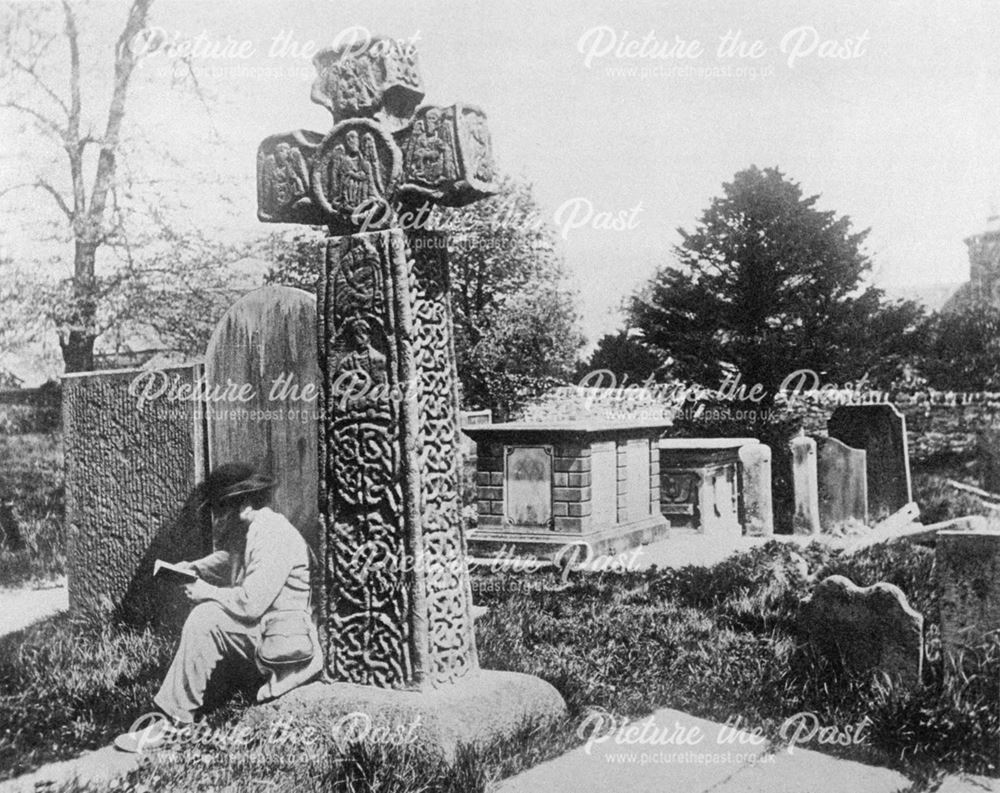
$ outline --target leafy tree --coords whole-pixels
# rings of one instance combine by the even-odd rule
[[[271,235],[265,243],[268,259],[273,262],[264,277],[265,284],[276,284],[298,288],[315,294],[318,290],[318,286],[323,259],[319,247],[321,238],[318,228],[310,233],[297,227],[294,231],[277,232]]]
[[[868,231],[854,232],[849,217],[816,209],[818,196],[805,197],[798,183],[788,180],[778,169],[751,167],[738,173],[703,213],[694,231],[679,230],[684,241],[675,249],[679,267],[662,266],[643,292],[633,298],[629,311],[631,323],[644,332],[644,343],[661,358],[661,370],[684,380],[716,388],[726,376],[738,374],[747,387],[762,384],[769,404],[785,377],[798,369],[814,370],[825,383],[855,381],[867,373],[871,382],[888,381],[919,347],[922,310],[913,302],[888,303],[879,289],[863,284],[872,264],[862,247]]]
[[[556,248],[554,230],[543,218],[529,183],[503,176],[498,195],[460,210],[445,210],[441,225],[457,230],[451,235],[450,256],[457,359],[465,403],[472,407],[490,407],[499,418],[508,417],[548,382],[567,382],[583,343],[574,293],[567,285],[563,260]]]
[[[449,230],[449,265],[457,363],[465,406],[492,408],[498,417],[507,417],[527,400],[555,382],[565,383],[571,374],[582,343],[574,293],[568,288],[563,263],[556,250],[554,230],[543,220],[529,184],[504,176],[498,195],[461,209],[439,208],[424,221],[425,227]],[[299,231],[290,236],[278,235],[272,238],[272,268],[264,280],[315,291],[322,257],[317,256],[315,235]]]
[[[616,386],[639,384],[645,382],[660,367],[660,360],[654,353],[650,352],[642,342],[626,330],[613,334],[606,334],[599,340],[595,349],[590,358],[578,368],[575,377],[578,381],[589,373],[601,370],[607,370],[613,374]]]
[[[76,9],[66,0],[61,5],[62,26],[57,26],[42,10],[36,18],[17,8],[3,19],[4,47],[0,54],[0,68],[11,91],[0,107],[25,116],[41,139],[49,141],[65,154],[68,168],[68,190],[41,176],[26,186],[47,193],[64,216],[71,231],[73,247],[72,291],[59,319],[61,346],[67,372],[87,370],[93,368],[93,346],[98,333],[95,322],[102,290],[94,272],[98,249],[115,233],[116,212],[114,192],[123,119],[132,76],[140,57],[132,43],[146,26],[151,0],[132,0],[114,51],[114,66],[111,98],[102,132],[95,132],[84,116],[82,83],[81,44]],[[53,44],[64,37],[68,62],[68,94],[58,90],[45,56]],[[88,148],[96,148],[96,164],[88,186]]]
[[[927,350],[918,363],[918,369],[930,387],[942,390],[973,391],[1000,391],[1000,308],[985,301],[973,301],[949,311],[936,312],[928,319],[926,327],[929,338]]]
[[[166,147],[158,147],[134,121],[127,125],[127,109],[140,85],[140,59],[159,50],[168,54],[173,70],[169,83],[192,89],[201,107],[205,106],[192,66],[192,56],[172,52],[164,34],[148,24],[153,0],[133,0],[120,6],[123,15],[108,65],[87,55],[107,51],[83,34],[91,29],[87,4],[63,0],[59,3],[8,4],[0,13],[0,72],[5,88],[0,110],[19,120],[20,171],[30,173],[28,179],[5,181],[0,196],[13,199],[31,191],[51,200],[51,214],[34,202],[11,202],[4,210],[21,213],[37,244],[19,300],[45,319],[31,330],[34,337],[56,331],[66,372],[94,369],[94,344],[102,334],[124,337],[136,324],[152,330],[159,342],[182,352],[200,352],[199,344],[232,296],[233,278],[227,267],[247,255],[248,246],[218,239],[205,229],[183,227],[171,210],[187,210],[179,190],[157,186],[166,181],[155,169],[182,165]],[[232,201],[226,190],[219,189],[216,200]],[[101,95],[110,97],[105,107],[92,100]],[[91,97],[89,86],[100,86],[100,92]],[[141,145],[144,158],[133,157]],[[53,277],[68,270],[69,278]]]
[[[578,318],[570,302],[572,296],[555,284],[543,283],[531,289],[524,289],[503,298],[482,314],[483,331],[477,343],[465,356],[474,377],[473,386],[480,386],[490,408],[498,419],[507,419],[528,401],[541,395],[555,385],[564,384],[572,371],[582,339],[577,329]]]

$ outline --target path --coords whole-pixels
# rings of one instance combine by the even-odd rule
[[[139,755],[120,752],[112,745],[71,759],[46,765],[36,771],[0,783],[0,793],[34,793],[39,790],[57,790],[75,780],[79,782],[81,787],[88,785],[98,786],[103,783],[110,783],[122,778],[140,766],[141,760]]]
[[[629,743],[629,730],[601,732],[607,738],[590,746],[585,745],[502,782],[497,793],[606,793],[617,791],[632,793],[815,793],[899,793],[910,790],[912,783],[898,772],[835,758],[800,746],[770,754],[759,740],[745,733],[727,733],[726,727],[667,708],[634,722],[634,737],[645,729],[648,739],[645,743]]]
[[[772,540],[793,545],[805,546],[814,541],[843,546],[849,545],[847,541],[827,535],[774,535],[769,537],[729,536],[707,537],[694,531],[681,529],[672,529],[668,538],[643,546],[636,558],[636,569],[644,569],[655,565],[660,568],[678,568],[688,565],[713,566],[736,553],[750,550]]]
[[[61,578],[42,588],[4,589],[0,588],[0,636],[18,631],[38,621],[68,609],[68,593],[65,578]]]

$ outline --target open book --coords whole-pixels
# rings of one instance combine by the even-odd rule
[[[193,570],[182,568],[172,563],[157,559],[154,564],[153,576],[156,577],[162,575],[167,578],[188,581],[192,581],[197,580],[198,576]]]

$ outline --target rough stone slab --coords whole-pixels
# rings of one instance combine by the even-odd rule
[[[631,744],[616,740],[614,735],[602,742],[595,742],[588,753],[586,744],[504,781],[497,793],[606,793],[619,791],[633,793],[665,793],[669,791],[692,793],[713,789],[737,773],[750,758],[760,758],[766,753],[764,742],[740,744],[738,738],[731,744],[719,741],[721,725],[671,709],[662,709],[631,723],[638,725],[649,723],[662,734],[670,735],[679,725],[688,741],[694,741],[700,734],[701,740],[694,745]],[[690,758],[664,762],[662,758],[671,754],[713,755],[714,762]],[[647,756],[644,764],[642,754]]]
[[[316,297],[302,290],[281,286],[267,286],[244,295],[227,310],[214,330],[206,351],[206,383],[209,396],[233,383],[238,388],[248,387],[247,400],[210,400],[207,406],[209,459],[210,467],[241,460],[258,466],[277,480],[274,496],[275,508],[287,517],[315,548],[318,530],[318,469],[319,373],[316,332]]]
[[[121,752],[113,746],[108,746],[101,749],[86,753],[76,758],[46,765],[36,771],[0,783],[0,793],[34,793],[41,790],[58,790],[76,780],[81,789],[88,784],[96,786],[113,783],[139,767],[142,760],[139,755]]]
[[[817,466],[820,521],[823,532],[841,533],[853,527],[868,525],[867,467],[865,451],[852,448],[836,438],[822,437],[817,439]]]
[[[987,531],[946,531],[938,532],[935,553],[940,602],[942,644],[947,658],[954,662],[965,649],[976,647],[986,633],[1000,629],[1000,533]],[[946,664],[946,671],[952,669],[952,664]]]
[[[809,599],[801,605],[798,617],[799,628],[820,651],[834,659],[840,659],[849,668],[859,671],[879,669],[899,678],[904,684],[913,685],[920,683],[923,657],[923,616],[912,608],[899,588],[886,583],[860,588],[843,576],[834,575],[820,582]]]
[[[256,729],[268,729],[275,723],[328,728],[347,716],[364,713],[374,729],[415,736],[413,744],[452,760],[459,743],[485,745],[529,727],[553,723],[566,717],[566,707],[557,689],[539,678],[519,673],[479,670],[454,683],[434,690],[408,691],[347,683],[314,683],[295,690],[272,703],[247,710],[241,723]]]
[[[151,586],[154,559],[175,560],[197,558],[210,550],[207,526],[197,513],[199,499],[194,489],[205,474],[203,414],[197,401],[170,397],[176,387],[194,391],[201,375],[201,366],[183,366],[154,371],[124,370],[64,376],[63,421],[66,452],[66,510],[69,602],[72,610],[117,610],[128,620],[145,621],[164,614],[163,602],[176,600],[175,587]]]
[[[910,788],[910,782],[898,772],[838,759],[796,746],[790,755],[785,749],[770,755],[763,744],[719,742],[721,725],[670,709],[661,709],[652,714],[654,725],[672,727],[678,724],[687,729],[697,727],[705,737],[698,746],[628,745],[610,740],[593,746],[590,753],[582,746],[506,780],[500,786],[499,793],[672,793],[717,793],[772,793],[898,793]],[[669,763],[665,759],[672,753],[678,754]],[[638,719],[633,723],[642,724],[646,719]]]
[[[839,406],[828,421],[828,434],[853,448],[866,450],[867,456],[867,476],[870,519],[874,522],[884,519],[913,500],[909,464],[905,417],[891,404]]]
[[[772,762],[763,762],[745,767],[719,787],[712,789],[712,793],[902,793],[911,789],[912,784],[904,775],[892,770],[837,758],[815,751],[797,747],[790,753],[786,750],[776,751]]]
[[[936,545],[938,532],[948,530],[968,532],[975,531],[987,531],[988,520],[983,516],[965,516],[934,524],[926,525],[915,522],[904,526],[873,529],[868,535],[852,543],[845,551],[845,556],[855,554],[874,545],[897,541],[901,541],[932,546]]]
[[[1000,780],[988,777],[967,775],[952,775],[945,778],[936,793],[995,793],[1000,792]]]

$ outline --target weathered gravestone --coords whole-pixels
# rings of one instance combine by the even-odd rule
[[[771,469],[772,455],[770,447],[766,444],[752,443],[740,447],[739,456],[741,467],[741,504],[744,533],[753,536],[771,536],[774,532],[772,482],[772,473]]]
[[[14,502],[4,500],[0,502],[0,549],[16,552],[24,549],[25,543],[17,516],[14,511]]]
[[[820,523],[823,531],[840,533],[851,527],[867,525],[868,519],[866,451],[852,448],[835,438],[821,437],[816,439],[817,447],[817,470]]]
[[[816,442],[811,437],[799,436],[791,440],[793,484],[795,509],[793,519],[793,526],[795,534],[814,534],[820,531]]]
[[[937,532],[935,555],[940,607],[942,648],[946,659],[945,668],[946,674],[951,674],[963,661],[975,659],[988,635],[1000,629],[1000,533],[983,530],[945,530]]]
[[[311,98],[332,110],[334,126],[326,136],[303,131],[267,138],[258,154],[258,216],[262,221],[322,224],[328,227],[318,301],[319,353],[322,388],[320,431],[320,549],[325,569],[322,624],[328,674],[337,683],[305,687],[280,701],[282,710],[299,707],[321,719],[364,709],[377,721],[420,718],[422,740],[448,757],[459,741],[475,742],[514,732],[528,721],[560,716],[565,706],[553,687],[528,675],[479,671],[471,615],[471,600],[459,506],[458,404],[445,233],[412,229],[433,202],[459,207],[496,192],[486,115],[471,105],[417,108],[424,95],[414,50],[377,37],[366,45],[323,50],[313,60],[319,72]]]
[[[855,449],[863,449],[866,453],[869,513],[872,522],[877,523],[912,502],[912,493],[905,417],[891,404],[839,406],[828,421],[828,434]]]
[[[981,428],[976,435],[976,445],[977,455],[980,465],[980,481],[982,488],[993,493],[1000,493],[1000,428],[990,426]]]
[[[858,587],[845,577],[834,575],[820,582],[809,599],[801,605],[798,617],[799,628],[822,653],[853,671],[861,672],[875,670],[886,672],[908,685],[920,684],[923,655],[923,615],[911,608],[903,592],[891,584],[880,583],[867,587]]]
[[[196,394],[202,373],[201,366],[185,366],[154,371],[132,370],[64,375],[63,420],[65,443],[69,605],[74,610],[114,610],[130,621],[147,621],[163,617],[182,605],[173,586],[153,586],[152,563],[159,557],[171,562],[200,557],[211,550],[209,529],[198,510],[200,499],[194,489],[206,474],[204,415],[199,400],[178,398],[178,393]]]
[[[214,330],[207,347],[205,361],[209,468],[235,461],[251,462],[276,479],[275,508],[287,517],[315,549],[318,539],[318,507],[317,426],[319,419],[319,375],[316,333],[316,297],[302,290],[281,286],[267,286],[243,296],[230,307]]]

